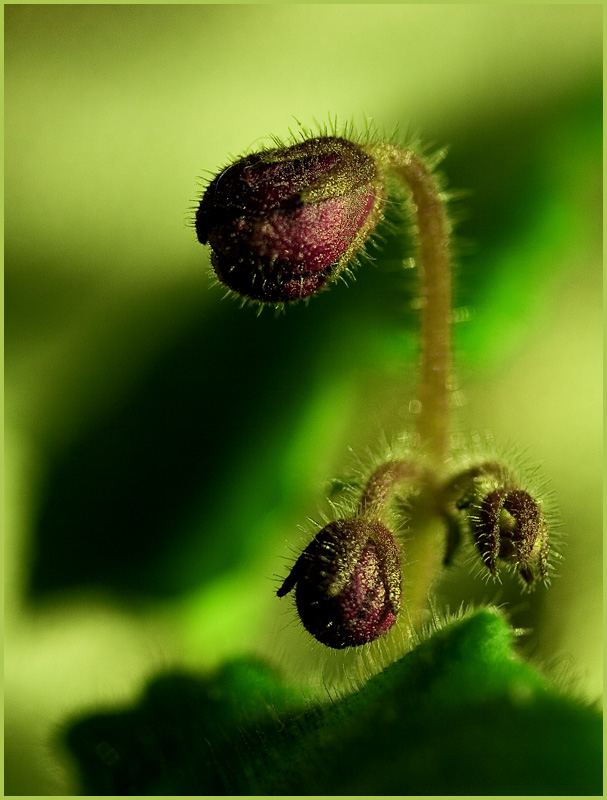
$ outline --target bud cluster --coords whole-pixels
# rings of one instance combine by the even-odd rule
[[[437,563],[450,564],[464,536],[471,538],[477,556],[490,576],[498,578],[503,564],[517,571],[525,588],[548,578],[550,542],[544,504],[512,471],[497,460],[479,461],[446,478],[446,466],[452,458],[449,425],[451,409],[451,297],[450,224],[444,209],[445,195],[433,172],[434,164],[408,148],[386,142],[360,144],[342,137],[322,135],[288,146],[280,146],[238,158],[210,181],[198,205],[194,224],[199,242],[211,246],[211,263],[220,282],[243,298],[278,305],[308,298],[338,277],[361,250],[381,219],[386,201],[385,174],[391,170],[407,186],[414,224],[420,282],[420,380],[417,431],[419,454],[414,461],[397,458],[384,461],[368,479],[353,515],[325,524],[301,554],[277,593],[280,598],[294,590],[296,607],[304,627],[321,643],[336,649],[367,644],[386,633],[396,622],[402,603],[401,557],[396,538],[385,521],[385,510],[399,484],[408,483],[407,501],[415,509],[420,526],[421,548],[411,538],[407,548],[412,565],[418,561],[420,575],[434,574]],[[446,548],[443,554],[443,521],[446,526]],[[407,581],[409,594],[415,582]]]

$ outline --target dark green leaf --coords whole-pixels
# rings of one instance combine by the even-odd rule
[[[539,672],[516,657],[512,647],[513,633],[501,616],[485,608],[450,624],[371,680],[358,692],[335,703],[303,704],[301,694],[286,686],[272,670],[250,660],[230,663],[211,679],[174,674],[154,679],[136,708],[120,713],[97,714],[71,725],[67,741],[78,762],[87,794],[234,795],[589,795],[601,793],[601,718],[599,712],[559,693]]]

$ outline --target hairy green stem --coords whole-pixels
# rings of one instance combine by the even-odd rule
[[[439,188],[430,170],[423,160],[409,149],[385,143],[373,145],[373,155],[386,167],[394,170],[406,183],[411,193],[415,214],[418,243],[418,264],[421,286],[421,359],[419,397],[421,407],[418,420],[420,443],[427,453],[434,469],[440,473],[449,450],[450,429],[451,331],[451,271],[449,245],[449,226]]]
[[[444,558],[445,546],[444,520],[438,515],[435,501],[436,487],[434,476],[414,462],[399,459],[385,462],[378,467],[368,480],[360,499],[355,516],[369,520],[382,520],[386,505],[393,497],[395,490],[407,483],[415,485],[420,491],[409,504],[408,511],[411,515],[411,530],[415,533],[402,544],[403,578],[403,595],[407,606],[409,622],[417,629],[423,620],[432,584],[440,573]]]
[[[430,169],[422,159],[409,149],[386,143],[373,145],[373,155],[385,168],[393,170],[407,184],[413,206],[417,241],[417,263],[420,279],[421,301],[420,337],[421,341],[419,389],[420,410],[417,423],[421,449],[426,454],[431,472],[422,477],[419,470],[415,474],[417,485],[422,490],[411,506],[411,525],[414,535],[404,543],[403,593],[407,600],[410,624],[416,629],[422,622],[432,585],[441,571],[445,553],[445,539],[444,522],[436,505],[436,489],[450,449],[450,385],[452,376],[451,331],[451,275],[449,225],[440,191]],[[381,468],[372,476],[360,503],[371,507],[388,493],[387,484],[397,481],[405,468],[403,462],[387,462],[383,474]]]
[[[356,512],[356,516],[370,518],[381,518],[385,506],[393,490],[402,482],[419,480],[421,476],[421,469],[414,463],[402,460],[394,460],[382,464],[371,476],[365,488]]]

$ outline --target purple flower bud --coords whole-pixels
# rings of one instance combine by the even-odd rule
[[[325,526],[305,549],[277,593],[280,598],[295,588],[296,606],[303,625],[321,643],[337,649],[369,643],[387,632],[395,622],[400,609],[401,597],[401,572],[398,548],[393,535],[383,523],[354,518],[338,520]]]
[[[498,572],[496,562],[498,558],[516,565],[520,575],[526,584],[532,584],[537,575],[541,578],[545,578],[548,571],[549,540],[546,523],[540,506],[534,498],[522,489],[496,489],[488,494],[483,500],[473,524],[474,539],[484,562],[493,576],[497,576]]]
[[[362,246],[377,223],[385,202],[383,182],[375,161],[361,146],[341,138],[321,136],[289,147],[273,149],[241,158],[218,174],[207,187],[197,211],[195,224],[198,240],[212,247],[212,264],[220,281],[240,295],[265,302],[290,302],[310,296],[338,274]]]

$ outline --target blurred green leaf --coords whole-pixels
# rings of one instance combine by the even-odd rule
[[[513,632],[499,614],[485,608],[446,626],[352,694],[332,703],[303,703],[296,689],[286,686],[272,670],[248,659],[227,664],[213,677],[203,679],[190,675],[168,674],[151,682],[137,707],[122,712],[97,714],[71,724],[66,739],[78,762],[86,794],[169,795],[593,795],[602,792],[601,719],[599,712],[559,693],[539,672],[517,658],[512,649]]]

